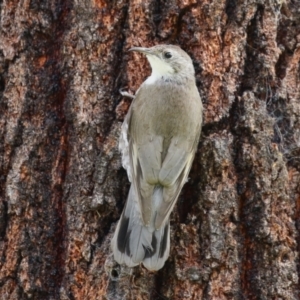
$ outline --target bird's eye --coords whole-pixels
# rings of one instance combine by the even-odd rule
[[[172,54],[169,52],[165,52],[164,55],[164,57],[168,59],[172,57]]]

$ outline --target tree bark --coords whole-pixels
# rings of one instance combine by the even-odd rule
[[[299,299],[300,163],[300,3],[296,0],[191,0],[181,1],[95,0],[91,1],[53,0],[46,1],[28,0],[1,0],[0,61],[0,299],[255,299]],[[133,94],[149,74],[150,69],[145,57],[126,52],[132,46],[151,46],[160,43],[180,45],[192,58],[195,66],[197,84],[205,107],[203,132],[190,177],[171,216],[171,254],[164,268],[157,272],[150,272],[141,266],[131,269],[116,264],[111,256],[110,241],[127,196],[129,185],[126,173],[122,168],[118,144],[120,127],[131,101],[120,96],[119,89],[124,87]]]

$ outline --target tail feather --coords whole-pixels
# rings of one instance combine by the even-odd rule
[[[164,227],[159,230],[154,231],[153,240],[158,241],[155,253],[154,251],[148,255],[146,255],[144,260],[143,263],[146,268],[150,270],[158,270],[162,268],[169,255],[170,247],[170,238],[169,221],[167,221],[167,223]]]
[[[155,231],[154,222],[155,216],[153,216],[153,220],[149,226],[145,226],[142,221],[136,197],[135,196],[135,191],[133,186],[131,186],[126,205],[116,229],[112,242],[112,247],[115,259],[120,264],[125,264],[130,267],[134,267],[142,262],[148,270],[157,270],[163,267],[164,264],[169,255],[170,243],[170,238],[169,221],[159,229]],[[153,200],[155,209],[155,198],[159,197],[163,193],[160,191],[158,192],[154,192]]]

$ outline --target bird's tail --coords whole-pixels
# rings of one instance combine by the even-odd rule
[[[147,269],[152,270],[158,270],[162,268],[169,255],[170,245],[170,239],[169,220],[167,220],[163,226],[157,230],[154,227],[154,221],[148,226],[143,225],[143,221],[142,221],[137,198],[135,194],[135,190],[133,186],[131,186],[128,196],[127,202],[116,229],[112,242],[112,247],[115,260],[120,264],[125,264],[130,267],[136,266],[142,262]],[[162,199],[162,188],[156,188],[153,195],[153,204],[157,203],[157,198]]]

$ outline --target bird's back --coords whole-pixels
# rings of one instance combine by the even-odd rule
[[[200,128],[202,121],[202,103],[198,91],[194,82],[190,82],[180,85],[162,80],[153,84],[144,83],[139,90],[134,101],[132,114],[130,124],[128,130],[131,137],[138,144],[144,144],[147,140],[153,136],[161,136],[167,143],[164,147],[163,152],[167,151],[171,138],[176,137],[185,139],[187,149],[191,147],[196,137],[200,135]],[[189,98],[186,97],[188,93]]]

